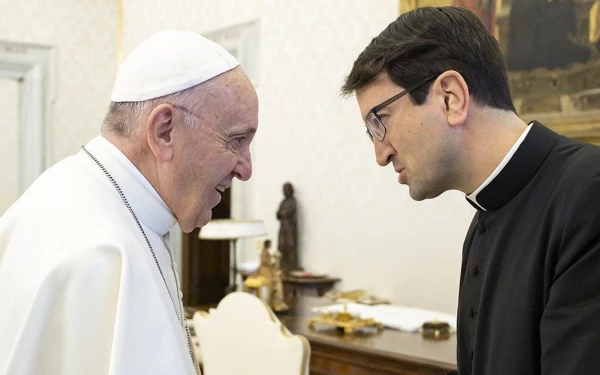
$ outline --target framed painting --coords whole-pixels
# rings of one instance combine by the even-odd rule
[[[518,113],[525,121],[538,120],[556,131],[569,137],[600,145],[600,0],[399,0],[400,14],[422,6],[460,6],[473,11],[498,41],[507,65],[513,100]]]

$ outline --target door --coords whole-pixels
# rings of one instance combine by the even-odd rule
[[[182,284],[183,302],[185,306],[215,305],[225,296],[230,280],[230,254],[229,241],[204,240],[198,239],[199,229],[195,228],[190,234],[183,234],[182,241]],[[227,189],[222,195],[221,201],[212,211],[212,219],[222,219],[231,217],[231,189]]]
[[[0,167],[0,183],[2,187],[0,190],[0,216],[13,204],[20,195],[19,176],[19,109],[20,85],[17,78],[5,76],[0,76],[0,109],[2,113],[0,120],[0,129],[2,129],[2,137],[0,137],[0,159],[3,163]]]

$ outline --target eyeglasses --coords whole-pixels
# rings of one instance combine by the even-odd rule
[[[413,91],[437,77],[437,75],[433,75],[428,77],[424,80],[404,90],[371,109],[371,111],[367,114],[365,123],[367,128],[366,133],[372,142],[375,138],[382,142],[386,134],[386,128],[382,121],[381,117],[376,113],[378,112],[407,94]]]

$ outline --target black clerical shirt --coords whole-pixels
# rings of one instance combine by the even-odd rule
[[[505,167],[477,196],[477,201],[485,210],[477,209],[464,243],[459,298],[457,339],[458,343],[458,370],[460,375],[543,374],[600,374],[600,147],[578,142],[559,135],[535,121],[529,133]]]

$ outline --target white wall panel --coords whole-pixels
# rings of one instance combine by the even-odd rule
[[[284,182],[291,181],[294,185],[300,209],[300,243],[301,263],[310,271],[327,273],[343,278],[342,289],[364,288],[369,292],[391,298],[395,303],[454,312],[456,308],[462,242],[473,211],[461,193],[448,193],[433,201],[412,202],[406,188],[397,184],[397,176],[391,168],[381,168],[376,165],[372,145],[366,138],[355,99],[340,99],[339,89],[354,60],[374,36],[384,29],[398,14],[398,0],[337,0],[333,1],[235,0],[124,0],[125,30],[125,53],[146,37],[162,29],[182,28],[206,32],[260,19],[259,74],[260,123],[253,154],[254,172],[245,202],[248,217],[265,219],[272,239],[276,241],[278,228],[275,212],[283,196],[281,189]],[[253,256],[253,246],[248,246],[247,258]]]

